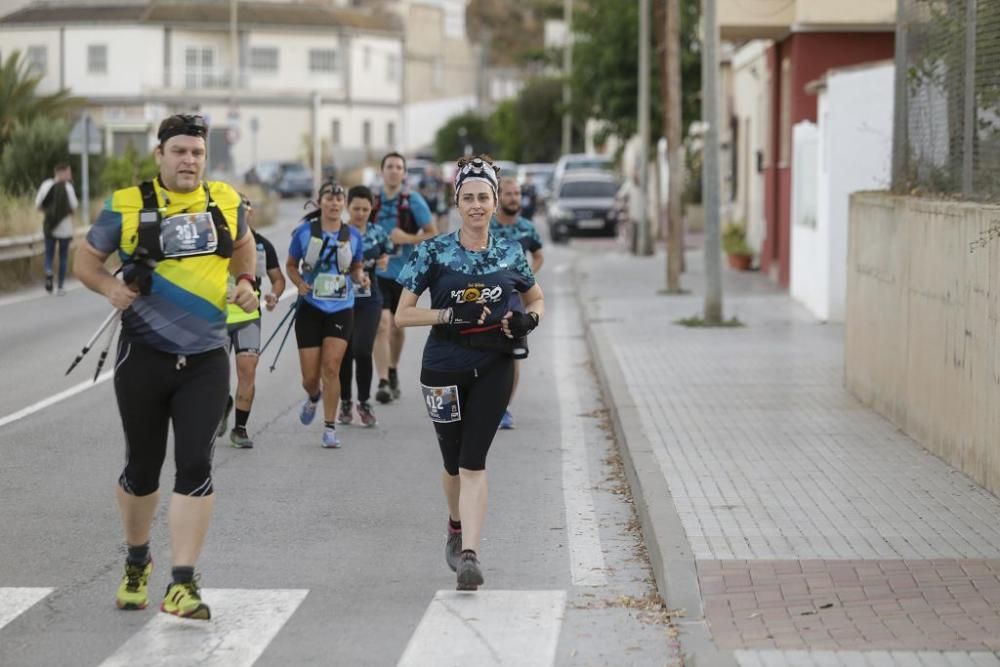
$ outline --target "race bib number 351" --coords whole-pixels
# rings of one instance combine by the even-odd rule
[[[421,385],[426,406],[431,420],[438,423],[451,423],[461,420],[461,411],[457,386],[453,385],[445,387],[430,387],[426,385]]]
[[[171,216],[162,221],[160,235],[163,253],[166,258],[173,258],[214,253],[218,245],[217,233],[210,213],[206,212],[188,213]]]

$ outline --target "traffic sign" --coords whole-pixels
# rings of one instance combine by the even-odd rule
[[[86,142],[88,154],[96,155],[101,153],[103,149],[103,138],[102,133],[95,125],[89,117],[81,116],[71,129],[68,140],[70,154],[80,154],[84,153],[84,146]]]

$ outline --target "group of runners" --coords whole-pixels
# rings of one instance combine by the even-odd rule
[[[460,590],[475,590],[484,582],[477,552],[487,504],[485,461],[497,429],[514,426],[508,406],[516,383],[518,360],[528,355],[527,338],[544,315],[544,299],[533,273],[542,267],[541,241],[529,222],[517,216],[521,196],[516,181],[502,178],[488,155],[459,160],[453,199],[463,222],[457,231],[440,235],[425,199],[405,187],[406,162],[401,153],[388,153],[381,161],[382,186],[377,191],[325,181],[318,190],[314,210],[302,217],[292,233],[283,275],[274,245],[252,227],[252,204],[225,183],[204,181],[207,127],[200,116],[174,115],[161,123],[154,155],[160,170],[157,179],[114,192],[76,253],[75,272],[83,284],[106,297],[122,317],[114,381],[125,436],[126,462],[116,489],[128,553],[115,602],[122,609],[145,609],[152,566],[149,537],[159,499],[158,476],[166,455],[168,425],[173,424],[176,473],[168,514],[172,570],[161,610],[184,618],[209,619],[212,613],[201,595],[195,568],[209,526],[214,496],[211,468],[214,439],[227,432],[231,413],[236,412],[228,440],[239,449],[254,447],[248,429],[261,341],[261,305],[273,312],[286,288],[285,274],[298,293],[287,314],[295,331],[304,396],[298,416],[303,425],[312,423],[321,400],[324,422],[320,445],[325,448],[341,447],[337,424],[377,425],[370,389],[377,374],[376,401],[384,404],[399,399],[403,392],[398,371],[407,327],[430,326],[418,384],[444,460],[442,481],[448,514],[445,555]],[[229,395],[229,348],[236,354],[236,394]],[[122,260],[122,280],[104,266],[112,252]],[[417,307],[419,295],[430,292],[430,308]]]

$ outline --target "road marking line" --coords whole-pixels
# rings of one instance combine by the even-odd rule
[[[96,381],[88,379],[76,385],[0,419],[0,427],[2,427],[32,414],[61,401],[107,381],[112,378],[114,371],[110,369],[97,377]]]
[[[257,660],[307,595],[308,590],[294,589],[253,590],[241,589],[202,589],[203,597],[212,610],[213,620],[205,621],[180,619],[157,611],[154,618],[120,647],[117,652],[102,663],[100,667],[132,667],[137,664],[146,667],[172,667],[176,665],[198,665],[202,667],[249,667]]]
[[[21,614],[54,591],[54,588],[40,588],[0,587],[0,629],[5,626]]]
[[[562,480],[573,585],[579,586],[603,586],[608,582],[605,573],[606,566],[594,504],[584,433],[580,415],[581,411],[570,351],[568,316],[563,309],[558,309],[555,318],[554,333],[557,340],[553,357],[559,406],[562,458]]]
[[[566,602],[566,591],[497,591],[483,590],[469,593],[441,590],[433,598],[396,667],[452,667],[499,665],[516,665],[520,667],[550,667],[554,663]]]

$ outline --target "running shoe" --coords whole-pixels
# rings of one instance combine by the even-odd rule
[[[235,427],[230,433],[230,438],[231,444],[234,448],[247,449],[253,448],[253,441],[249,438],[245,428]]]
[[[370,402],[366,401],[357,403],[357,408],[360,419],[362,423],[365,427],[373,427],[377,425],[377,420],[373,412]]]
[[[340,400],[340,408],[338,418],[338,423],[346,425],[352,424],[353,418],[352,402],[349,400]]]
[[[313,402],[308,396],[303,403],[300,412],[300,421],[303,425],[307,425],[311,424],[315,417],[317,406],[319,401]]]
[[[445,553],[447,565],[453,572],[457,572],[462,549],[461,550],[462,540],[462,530],[453,530],[449,524]]]
[[[477,590],[479,586],[483,584],[484,580],[476,553],[470,550],[465,550],[461,552],[460,559],[457,570],[457,590],[464,591],[473,591]]]
[[[392,374],[394,375],[390,375],[389,382],[389,387],[393,400],[398,400],[401,395],[401,390],[399,384],[398,375]]]
[[[134,610],[145,609],[148,604],[148,582],[153,567],[151,558],[144,564],[131,564],[126,560],[124,575],[116,596],[116,604],[119,609],[128,610]]]
[[[217,428],[216,437],[222,437],[225,433],[228,427],[228,421],[234,404],[232,396],[228,396],[226,405],[223,416]]]
[[[387,380],[380,380],[378,388],[375,395],[377,401],[382,404],[387,404],[394,400]]]
[[[332,448],[336,449],[341,447],[341,443],[335,429],[330,428],[326,428],[323,433],[321,446],[324,448]]]
[[[210,608],[201,600],[198,584],[193,580],[189,582],[169,584],[165,596],[160,608],[164,612],[180,617],[201,620],[207,620],[211,618]]]
[[[65,296],[66,292],[64,288],[62,287],[58,287],[56,293],[57,296]]]
[[[45,289],[50,295],[53,291],[53,279],[52,275],[46,275],[45,280]]]
[[[506,409],[500,421],[499,428],[503,430],[509,430],[514,429],[514,424],[512,415],[508,408]]]

